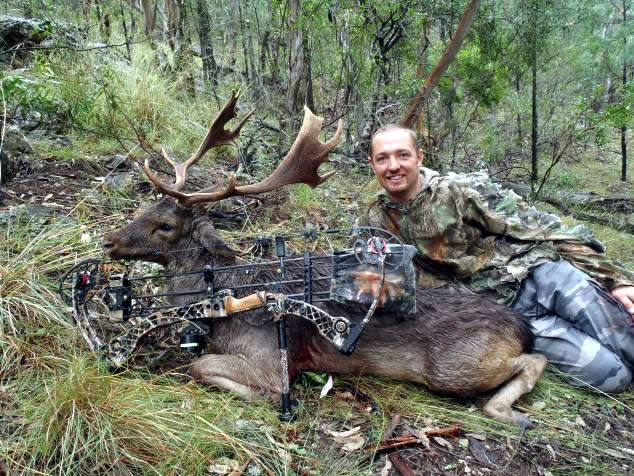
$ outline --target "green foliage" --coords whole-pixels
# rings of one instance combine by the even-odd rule
[[[634,83],[630,82],[623,89],[622,94],[622,98],[618,103],[608,105],[605,109],[604,120],[613,127],[619,128],[624,127],[629,127],[633,124],[634,112]]]
[[[481,49],[476,45],[469,45],[460,50],[456,59],[456,73],[461,80],[461,85],[466,91],[470,98],[482,104],[482,106],[487,108],[497,104],[508,94],[509,75],[506,67],[493,61],[488,60],[487,55],[483,54]]]
[[[14,107],[18,109],[18,113],[24,113],[31,110],[47,113],[55,112],[57,105],[50,87],[46,83],[54,81],[50,72],[45,72],[35,80],[30,78],[23,74],[4,71],[0,71],[0,83],[2,87],[4,98],[10,107]]]

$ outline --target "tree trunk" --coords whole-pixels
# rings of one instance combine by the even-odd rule
[[[256,84],[256,96],[260,95],[262,91],[262,83],[261,76],[256,68],[255,53],[255,49],[253,45],[253,40],[252,38],[253,34],[251,22],[248,17],[245,19],[247,40],[247,52],[246,52],[249,63],[251,75],[250,80]],[[248,15],[249,5],[248,0],[243,0],[245,3],[245,14]]]
[[[518,145],[523,151],[523,136],[520,111],[519,110],[516,116],[517,126],[518,141]],[[518,99],[520,95],[520,74],[516,72],[515,76],[515,80],[514,82],[517,95]]]
[[[241,40],[243,49],[244,65],[244,70],[243,74],[247,82],[250,78],[249,69],[249,64],[248,60],[249,56],[245,36],[246,38],[246,31],[243,18],[242,11],[242,0],[238,0],[237,2],[239,22],[240,26]]]
[[[209,33],[212,29],[210,16],[207,4],[205,0],[196,0],[196,4],[198,16],[198,30],[202,60],[203,76],[204,80],[211,82],[214,95],[218,84],[217,69],[217,64],[214,57],[213,45]]]
[[[418,114],[419,107],[427,97],[449,65],[454,59],[461,47],[465,37],[468,32],[476,12],[480,4],[480,0],[471,0],[465,11],[454,36],[449,43],[443,55],[440,59],[420,91],[415,98],[411,101],[404,118],[400,123],[406,127],[411,127],[416,121]]]
[[[294,137],[294,132],[298,129],[299,121],[297,115],[301,108],[303,102],[301,98],[301,84],[305,66],[303,33],[300,27],[299,23],[302,7],[301,0],[288,0],[288,35],[287,40],[289,51],[289,57],[288,61],[289,67],[288,86],[286,98],[286,108],[289,119],[289,126],[287,130],[289,133],[289,137]]]
[[[144,15],[145,25],[145,29],[146,35],[151,36],[154,34],[155,25],[156,21],[157,7],[157,3],[152,4],[152,0],[141,0],[141,3]],[[154,44],[154,42],[151,38],[150,45]],[[158,0],[154,1],[158,3]]]
[[[288,16],[288,36],[287,40],[289,51],[289,77],[286,104],[287,111],[293,115],[298,109],[298,100],[301,80],[305,63],[304,57],[303,33],[299,25],[299,20],[301,13],[301,0],[289,0],[288,5],[289,9]]]
[[[126,56],[127,60],[131,63],[132,59],[131,55],[131,51],[130,36],[126,22],[125,16],[125,12],[123,8],[123,3],[120,3],[120,7],[121,21],[125,39],[126,49]]]
[[[538,145],[538,138],[537,95],[537,11],[537,1],[533,0],[532,23],[532,59],[531,63],[532,75],[532,119],[531,142],[531,175],[530,179],[531,185],[531,192],[535,192],[534,188],[538,180],[538,163],[537,159]]]
[[[624,126],[621,127],[621,152],[622,158],[621,177],[621,181],[625,182],[627,179],[627,147],[626,140],[627,128]],[[627,36],[623,38],[624,44],[624,53],[623,64],[622,81],[624,93],[626,95],[627,71]],[[626,0],[622,0],[623,14],[623,25],[625,29],[627,19],[627,7]]]
[[[186,23],[185,18],[186,13],[185,6],[185,0],[166,0],[165,5],[167,12],[167,21],[168,41],[174,55],[174,73],[184,73],[185,85],[188,93],[192,95],[195,93],[194,76],[190,66],[192,62],[191,53],[191,49],[185,28]]]
[[[304,48],[304,68],[306,72],[305,77],[305,82],[306,86],[305,91],[305,103],[312,111],[316,111],[313,92],[312,69],[312,60],[311,49],[309,45],[305,43]]]

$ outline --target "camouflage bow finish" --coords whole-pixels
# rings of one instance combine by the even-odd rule
[[[384,190],[374,198],[361,218],[359,225],[384,228],[402,239],[404,243],[416,246],[418,253],[414,261],[419,271],[418,285],[422,287],[438,287],[453,281],[460,280],[476,293],[486,295],[503,304],[511,304],[521,282],[531,269],[547,261],[567,260],[585,272],[609,290],[626,285],[634,285],[634,273],[628,271],[619,261],[609,259],[604,255],[605,248],[584,225],[565,227],[556,215],[540,211],[525,203],[519,195],[496,184],[483,172],[442,176],[430,169],[421,168],[422,190],[409,204],[393,202]]]

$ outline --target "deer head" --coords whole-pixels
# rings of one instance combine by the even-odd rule
[[[183,192],[188,167],[200,160],[207,151],[214,147],[230,143],[238,136],[241,128],[254,111],[248,113],[233,130],[225,129],[225,125],[236,116],[235,105],[239,95],[234,92],[227,103],[214,120],[206,136],[194,154],[183,163],[175,163],[163,150],[163,156],[174,168],[176,176],[173,185],[162,182],[149,166],[149,160],[145,161],[144,168],[148,177],[158,191],[167,196],[147,209],[129,225],[104,237],[103,244],[104,251],[113,259],[134,259],[155,262],[168,266],[177,262],[180,268],[187,262],[195,261],[200,254],[208,254],[218,261],[233,254],[222,241],[201,205],[233,196],[261,193],[274,190],[290,184],[303,183],[315,187],[331,176],[335,171],[320,176],[318,172],[319,166],[327,161],[329,152],[337,146],[342,138],[343,124],[340,120],[335,135],[325,143],[320,142],[319,135],[323,121],[306,108],[302,126],[295,141],[285,158],[270,176],[258,183],[246,185],[236,185],[235,177],[231,175],[227,185],[220,190],[189,193]]]

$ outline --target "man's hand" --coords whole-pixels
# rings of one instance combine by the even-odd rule
[[[616,288],[611,292],[612,296],[624,305],[626,309],[632,316],[634,321],[634,286],[622,286],[617,288]]]

